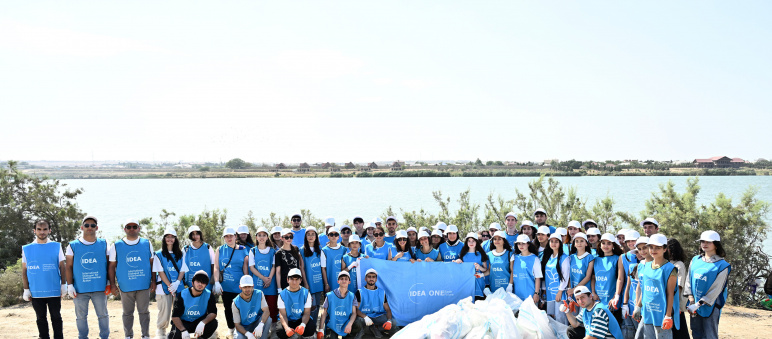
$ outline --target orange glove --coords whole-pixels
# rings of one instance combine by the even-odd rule
[[[111,293],[111,285],[107,285],[104,292],[105,295],[110,295]]]
[[[305,325],[305,324],[300,323],[302,324],[295,328],[295,333],[297,333],[300,337],[304,333]]]
[[[666,316],[663,321],[662,326],[661,326],[663,330],[669,330],[673,328],[673,322],[672,317],[668,317]]]
[[[324,332],[320,330],[321,331],[317,331],[317,336],[316,334],[317,339],[323,339],[324,335]]]
[[[579,306],[577,302],[572,298],[569,304],[569,309],[572,313],[577,311],[579,308]]]
[[[388,321],[383,324],[383,328],[386,330],[390,330],[392,327],[392,323],[390,320]]]
[[[287,337],[291,337],[293,336],[295,332],[291,329],[287,329],[286,328],[285,333],[287,336]]]

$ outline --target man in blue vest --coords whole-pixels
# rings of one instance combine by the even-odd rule
[[[172,312],[172,329],[170,333],[170,339],[190,339],[190,332],[195,333],[198,338],[211,338],[217,329],[218,323],[216,319],[217,313],[217,297],[212,294],[207,288],[209,281],[209,276],[205,271],[199,270],[194,275],[192,279],[192,286],[182,291],[175,300]]]
[[[371,268],[366,271],[365,278],[366,284],[364,288],[358,289],[355,295],[360,305],[356,315],[363,319],[365,327],[361,332],[365,331],[368,327],[376,338],[382,338],[380,328],[390,331],[395,326],[395,330],[390,333],[396,332],[396,326],[392,318],[392,314],[386,297],[385,290],[377,288],[376,284],[378,276],[375,269]]]
[[[555,226],[547,225],[547,216],[546,212],[547,211],[542,208],[538,208],[534,213],[534,219],[536,223],[536,227],[537,229],[542,226],[546,226],[550,229],[550,234],[554,233],[556,230]]]
[[[291,230],[293,234],[293,239],[292,244],[300,248],[304,247],[305,230],[302,226],[302,216],[300,213],[296,213],[291,216],[291,223],[292,227]]]
[[[263,292],[254,288],[254,282],[252,276],[248,275],[244,275],[240,279],[239,285],[241,292],[231,305],[235,327],[238,335],[233,339],[254,339],[258,338],[265,339],[269,339],[269,332],[272,323],[269,310],[268,305],[264,297]]]
[[[114,244],[109,254],[109,277],[112,285],[118,284],[123,311],[122,319],[125,338],[133,338],[134,311],[136,306],[139,318],[142,334],[142,339],[150,339],[149,332],[150,314],[149,310],[150,294],[154,292],[156,280],[152,272],[152,267],[154,252],[149,240],[139,237],[141,228],[138,222],[134,220],[129,220],[124,225],[125,237]]]
[[[517,228],[517,222],[518,220],[516,214],[513,212],[508,212],[505,217],[505,224],[506,226],[504,230],[506,233],[506,240],[510,243],[510,247],[515,248],[515,242],[520,231]]]
[[[605,338],[623,339],[623,336],[618,323],[611,312],[606,305],[592,299],[590,290],[585,286],[579,286],[574,289],[574,296],[577,303],[581,308],[578,315],[574,316],[570,309],[567,301],[563,301],[563,305],[560,306],[560,311],[565,313],[572,328],[569,328],[568,334],[569,338],[575,338],[577,332],[581,332],[583,326],[585,333],[584,338],[592,337],[600,339]]]
[[[384,240],[391,245],[393,245],[393,242],[396,236],[396,231],[398,227],[398,222],[395,216],[388,216],[386,219],[386,225],[387,233],[384,237]]]
[[[50,226],[46,220],[38,219],[34,225],[35,241],[22,247],[22,281],[24,290],[22,298],[26,301],[32,301],[32,305],[37,317],[36,323],[39,331],[39,338],[50,339],[46,311],[50,312],[53,331],[55,339],[63,339],[63,323],[60,312],[61,306],[61,299],[67,292],[67,286],[61,273],[65,268],[65,258],[60,244],[49,240]]]
[[[301,337],[305,331],[305,327],[310,318],[312,303],[312,296],[306,288],[301,286],[302,280],[302,273],[297,267],[289,270],[287,278],[288,283],[288,287],[280,292],[277,302],[277,307],[279,310],[281,328],[277,330],[276,334],[282,339],[288,339],[297,333]]]
[[[326,299],[321,308],[322,309],[317,331],[318,334],[325,332],[325,325],[327,326],[329,335],[341,338],[351,338],[353,333],[355,339],[361,339],[364,333],[363,329],[365,324],[363,318],[357,317],[357,311],[359,304],[354,294],[348,288],[350,281],[350,277],[349,273],[345,271],[341,271],[338,275],[338,288],[332,291],[327,293]]]
[[[109,319],[107,305],[107,297],[115,287],[108,284],[109,247],[105,239],[96,238],[98,223],[96,217],[88,216],[82,220],[81,228],[82,236],[78,239],[70,242],[65,252],[66,262],[66,278],[68,282],[68,293],[73,299],[75,308],[76,324],[80,339],[88,338],[89,329],[87,320],[89,301],[93,303],[98,320],[100,338],[105,339],[109,337]]]

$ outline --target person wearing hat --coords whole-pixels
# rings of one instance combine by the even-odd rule
[[[71,241],[65,252],[66,264],[66,279],[68,283],[68,291],[73,300],[75,308],[76,323],[79,338],[87,338],[89,331],[87,319],[89,300],[93,303],[98,320],[100,338],[105,339],[109,337],[109,318],[107,306],[107,296],[117,287],[109,285],[107,268],[109,260],[109,247],[106,240],[95,237],[98,227],[96,216],[87,216],[81,223],[82,236],[76,240]]]
[[[256,245],[249,251],[248,262],[248,266],[252,277],[254,290],[260,291],[267,304],[271,320],[274,324],[277,323],[278,311],[277,305],[278,291],[276,280],[275,256],[276,250],[273,245],[266,228],[260,226],[255,233]],[[234,324],[237,317],[234,316]]]
[[[322,248],[321,263],[325,293],[331,291],[338,287],[337,284],[337,276],[340,271],[342,266],[341,262],[344,254],[349,250],[337,242],[340,237],[340,231],[336,226],[330,229],[328,234],[329,240],[328,244]]]
[[[239,284],[241,291],[230,306],[232,310],[236,330],[233,339],[256,339],[254,338],[268,339],[271,326],[271,319],[269,316],[269,308],[263,293],[259,290],[254,288],[254,283],[253,278],[249,275],[245,275],[241,277]]]
[[[241,225],[237,227],[236,232],[237,240],[236,238],[237,244],[245,247],[249,250],[255,246],[254,242],[251,236],[248,225]]]
[[[364,227],[364,219],[360,216],[356,215],[352,220],[352,223],[354,227],[355,231],[355,233],[359,236],[362,241],[366,235],[366,231]]]
[[[641,296],[636,302],[633,316],[636,321],[642,321],[643,325],[642,330],[643,338],[650,338],[673,337],[673,328],[680,329],[679,305],[677,278],[677,270],[673,264],[669,262],[669,253],[667,249],[667,237],[661,234],[653,234],[649,239],[647,247],[652,258],[652,262],[647,262],[642,266],[638,265],[638,273],[642,282],[637,288]]]
[[[586,234],[589,245],[591,249],[590,251],[592,254],[597,256],[598,252],[598,249],[600,241],[601,234],[600,230],[596,227],[591,227],[591,228],[587,230],[587,234]]]
[[[513,212],[508,212],[505,217],[505,227],[504,231],[506,232],[506,239],[509,243],[512,248],[514,248],[516,239],[519,234],[519,230],[517,228],[517,222],[518,220],[516,214]]]
[[[567,256],[570,251],[570,238],[568,237],[568,233],[566,228],[560,227],[556,229],[555,233],[556,233],[561,236],[560,237],[561,242],[563,245],[563,251]]]
[[[408,243],[408,239],[407,232],[403,230],[398,230],[395,240],[389,260],[396,261],[401,261],[414,262],[415,258],[414,252],[415,252],[414,248],[410,247]]]
[[[582,228],[586,231],[587,231],[591,228],[596,228],[598,227],[596,222],[595,221],[591,219],[588,219],[582,222]]]
[[[659,229],[659,224],[657,220],[653,218],[649,217],[640,222],[640,227],[642,227],[647,237],[651,238],[652,236],[653,235],[658,233]]]
[[[487,252],[491,250],[490,249],[492,244],[492,237],[496,232],[501,230],[501,225],[495,222],[490,224],[488,230],[490,234],[490,239],[484,240],[482,243],[483,250]]]
[[[627,280],[623,299],[622,310],[623,322],[621,328],[625,338],[634,338],[636,334],[639,324],[632,318],[632,312],[635,308],[636,300],[638,297],[636,293],[637,287],[640,283],[637,274],[637,267],[652,259],[649,255],[647,246],[648,238],[637,236],[634,244],[631,246],[636,257],[637,263],[630,264],[629,271],[626,271]],[[633,232],[638,233],[635,231],[630,231],[626,237],[626,243],[629,243]]]
[[[567,227],[568,243],[570,245],[574,238],[576,234],[581,232],[583,231],[580,222],[576,220],[570,220]],[[569,252],[571,247],[572,246],[569,246]]]
[[[474,264],[475,272],[475,300],[484,300],[484,295],[483,291],[485,287],[485,283],[484,274],[489,271],[489,259],[487,255],[483,250],[478,238],[477,234],[473,232],[469,232],[466,237],[458,259],[455,260],[456,263],[470,263]]]
[[[501,288],[505,288],[506,291],[511,293],[513,289],[511,278],[511,272],[510,259],[512,255],[512,250],[506,238],[506,232],[502,231],[495,231],[491,240],[493,244],[493,248],[486,253],[490,263],[490,267],[489,283],[491,291],[495,291]]]
[[[538,228],[542,226],[546,226],[549,228],[550,234],[554,233],[556,229],[555,227],[547,224],[547,216],[546,212],[547,211],[542,208],[538,208],[534,213],[534,219],[536,223],[536,227]]]
[[[578,286],[573,292],[576,302],[582,308],[576,316],[570,311],[570,307],[566,301],[560,306],[559,310],[565,314],[571,326],[568,331],[568,336],[571,338],[577,337],[592,338],[608,338],[623,339],[621,329],[606,305],[593,299],[587,286]],[[584,331],[584,335],[579,334]]]
[[[172,312],[172,329],[170,333],[170,339],[189,339],[192,333],[196,334],[198,338],[209,338],[214,335],[218,327],[217,316],[217,298],[207,287],[209,284],[209,275],[203,270],[199,270],[194,273],[190,287],[183,290],[175,300]]]
[[[418,234],[418,230],[414,227],[410,226],[406,231],[408,238],[408,244],[411,248],[415,249],[415,248],[419,247]]]
[[[537,230],[536,226],[535,228],[532,221],[528,220],[525,220],[521,223],[519,235],[527,235],[532,242],[536,237]],[[515,247],[517,246],[512,246]]]
[[[191,286],[194,273],[199,270],[203,270],[210,276],[214,272],[215,254],[213,248],[204,240],[204,236],[199,226],[193,225],[187,229],[187,237],[191,244],[184,246],[184,263],[189,269],[185,274],[185,282],[187,286]],[[210,285],[209,287],[210,291],[214,287]]]
[[[616,242],[613,234],[609,233],[605,233],[601,238],[600,247],[594,260],[593,268],[594,284],[592,283],[593,297],[597,296],[598,300],[605,305],[611,310],[620,325],[622,322],[621,306],[624,278],[623,258],[621,257],[624,253]]]
[[[392,318],[392,314],[387,299],[385,291],[376,286],[378,276],[375,269],[371,268],[366,271],[365,278],[366,284],[361,288],[356,291],[355,296],[359,304],[359,308],[357,312],[358,317],[362,318],[364,322],[363,332],[370,329],[374,336],[379,339],[382,335],[380,329],[382,328],[387,331],[394,329],[393,333],[397,331],[396,323]]]
[[[321,245],[321,246],[325,246],[328,242],[329,240],[327,236],[329,229],[335,226],[335,220],[333,217],[329,216],[324,219],[324,223],[325,229],[323,230],[321,235],[319,235],[319,241]]]
[[[357,317],[357,310],[359,306],[359,302],[353,293],[349,290],[350,280],[350,273],[342,271],[337,275],[338,287],[327,293],[325,301],[321,308],[320,320],[317,326],[317,333],[324,333],[344,338],[362,338],[364,333],[363,329],[365,324],[363,318]]]
[[[282,235],[283,228],[280,226],[274,226],[271,230],[271,241],[275,249],[278,250],[282,247],[283,244]]]
[[[384,241],[392,245],[394,240],[396,236],[396,231],[398,227],[398,222],[395,216],[388,216],[386,219],[386,228],[388,232],[387,233],[384,237]]]
[[[535,253],[537,250],[536,246],[526,234],[520,234],[516,241],[515,255],[510,259],[512,263],[512,279],[514,287],[514,293],[522,300],[526,300],[526,298],[532,298],[534,303],[538,303],[540,299],[539,293],[543,275],[538,256]]]
[[[301,270],[297,268],[289,269],[287,276],[287,287],[279,292],[278,306],[280,314],[280,327],[276,332],[279,338],[286,339],[291,337],[296,333],[301,337],[305,332],[305,328],[310,319],[312,300],[311,294],[305,287],[301,286],[302,282],[302,275]]]
[[[348,252],[343,255],[341,263],[341,271],[349,272],[351,279],[351,284],[352,288],[356,289],[357,285],[357,273],[359,265],[359,260],[361,256],[361,239],[356,235],[351,235],[349,241]]]
[[[543,251],[549,247],[548,242],[550,235],[550,228],[547,226],[539,226],[536,234],[536,238],[534,241],[534,243],[538,249],[537,251],[540,261],[543,255]]]
[[[150,310],[149,312],[150,294],[156,287],[156,281],[153,276],[152,269],[155,254],[148,239],[139,237],[141,227],[136,220],[129,220],[124,225],[125,237],[120,240],[116,241],[109,254],[109,277],[113,286],[117,280],[118,290],[112,293],[120,293],[123,312],[122,320],[125,337],[133,337],[134,310],[137,309],[143,339],[149,337]]]
[[[55,339],[63,339],[63,322],[61,316],[61,300],[68,292],[67,282],[61,272],[65,272],[65,258],[60,243],[49,240],[50,228],[49,222],[43,219],[37,219],[33,226],[35,237],[33,242],[22,247],[22,271],[23,299],[31,302],[37,318],[36,322],[40,338],[49,338],[49,329],[46,317],[46,310],[51,316],[51,321]],[[100,288],[105,289],[105,283]]]
[[[423,231],[418,235],[419,245],[414,252],[415,257],[415,261],[420,262],[427,262],[442,261],[439,250],[433,248],[430,243],[430,235],[425,231]]]
[[[591,282],[595,256],[589,252],[589,243],[585,234],[580,232],[575,235],[572,242],[569,260],[570,260],[570,271],[569,288],[566,290],[569,298],[573,297],[573,290],[579,286],[590,286]],[[575,299],[572,304],[572,307],[575,303]]]
[[[439,230],[444,236],[444,232],[445,234],[447,228],[447,224],[441,221],[438,221],[433,228],[432,226],[433,230]],[[426,232],[429,233],[431,232]]]
[[[442,244],[446,242],[446,240],[442,231],[438,229],[436,229],[431,232],[431,236],[430,238],[432,247],[436,249],[439,249]]]
[[[249,262],[248,258],[249,252],[245,247],[237,244],[235,230],[231,227],[226,227],[223,232],[223,236],[224,244],[219,247],[215,254],[215,265],[213,277],[214,283],[214,288],[213,292],[215,295],[222,294],[223,305],[230,305],[240,292],[239,283],[241,277],[249,274],[248,266]],[[230,332],[234,332],[235,328],[235,324],[231,307],[224,307],[226,323]]]
[[[459,258],[459,255],[464,245],[464,243],[460,241],[458,233],[458,229],[456,225],[449,225],[446,229],[446,234],[447,240],[439,245],[439,250],[442,261],[446,262],[450,262],[455,260]]]
[[[622,318],[623,318],[621,326],[624,334],[630,331],[630,327],[635,325],[630,317],[626,317],[629,313],[629,304],[628,299],[630,291],[628,291],[627,286],[630,285],[629,279],[632,269],[638,264],[640,257],[638,251],[635,247],[635,243],[640,236],[639,232],[632,230],[626,230],[623,245],[630,250],[622,255],[622,264],[624,273],[622,286],[623,286],[624,293],[622,293]]]
[[[155,257],[153,263],[153,272],[157,275],[156,284],[156,301],[158,309],[157,326],[157,338],[162,339],[167,337],[167,329],[170,323],[170,320],[174,296],[185,289],[184,277],[189,268],[184,263],[184,253],[180,247],[176,232],[173,228],[169,227],[164,231],[162,248],[155,252]]]
[[[281,235],[282,241],[282,245],[276,252],[274,256],[274,267],[277,269],[275,275],[279,286],[277,290],[283,289],[289,286],[288,278],[287,274],[294,268],[301,270],[301,277],[304,270],[302,256],[298,247],[292,244],[294,235],[292,231],[288,229],[283,229]]]
[[[305,229],[302,226],[302,215],[299,213],[295,213],[290,217],[291,225],[291,231],[293,234],[293,239],[292,244],[299,248],[303,246]]]
[[[309,324],[311,328],[315,328],[318,315],[318,311],[324,292],[324,287],[321,263],[322,249],[317,231],[313,226],[306,227],[304,246],[301,251],[304,270],[303,280],[303,284],[312,296],[312,304],[311,315]]]
[[[342,246],[348,248],[350,239],[353,233],[353,232],[350,226],[343,224],[339,229],[340,233],[340,237],[339,241]],[[360,246],[361,244],[361,238],[360,240]],[[361,250],[361,245],[360,248]]]
[[[677,295],[679,299],[679,308],[677,316],[680,316],[680,323],[684,325],[673,331],[673,336],[675,339],[679,339],[683,338],[690,339],[689,333],[686,325],[686,319],[688,299],[683,293],[685,285],[687,279],[688,271],[685,265],[686,256],[680,242],[674,238],[669,238],[667,244],[667,248],[670,255],[669,262],[673,264],[678,272],[677,277],[678,290],[682,292]]]
[[[557,231],[549,236],[548,247],[544,250],[541,262],[541,268],[544,273],[546,310],[548,315],[552,316],[560,323],[567,325],[568,323],[564,313],[559,311],[559,307],[563,300],[567,300],[566,291],[570,277],[570,264],[569,255],[564,252],[562,237]]]
[[[377,226],[373,232],[373,236],[375,237],[375,241],[372,242],[366,246],[365,251],[365,257],[370,258],[374,258],[386,260],[390,260],[393,256],[391,249],[393,245],[385,241],[385,229],[381,226]]]
[[[376,227],[374,223],[370,222],[369,221],[365,227],[365,236],[363,239],[363,243],[367,242],[365,243],[367,244],[362,244],[365,249],[367,245],[370,244],[375,241],[375,237],[374,237],[373,233]]]
[[[617,232],[616,236],[616,240],[617,244],[619,244],[623,251],[626,253],[630,250],[626,245],[626,238],[625,238],[628,231],[631,231],[628,229],[621,229]]]
[[[687,296],[688,300],[687,312],[691,315],[690,327],[694,338],[718,338],[718,327],[721,310],[726,302],[728,276],[731,271],[731,265],[724,259],[726,255],[722,245],[720,235],[714,231],[706,231],[701,234],[700,240],[700,254],[692,258],[683,294]]]

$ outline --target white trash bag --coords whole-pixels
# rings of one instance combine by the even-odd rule
[[[557,339],[551,326],[550,325],[549,316],[535,305],[532,298],[527,298],[520,307],[517,322],[517,326],[521,337],[527,339]]]

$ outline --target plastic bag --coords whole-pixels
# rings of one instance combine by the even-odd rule
[[[515,294],[506,292],[504,288],[499,288],[498,290],[492,293],[486,295],[486,300],[499,299],[503,300],[509,307],[513,312],[517,312],[521,306],[523,301]]]
[[[517,326],[517,321],[509,307],[504,300],[492,298],[491,300],[487,302],[487,307],[484,312],[487,317],[487,321],[486,325],[491,338],[502,339],[515,338],[519,337]]]
[[[550,317],[548,317],[550,327],[552,328],[553,332],[556,336],[559,339],[568,339],[568,335],[567,333],[569,326],[565,325]]]
[[[517,325],[521,338],[546,339],[558,339],[550,326],[549,318],[545,312],[538,309],[531,298],[527,298],[520,307],[517,321]]]

